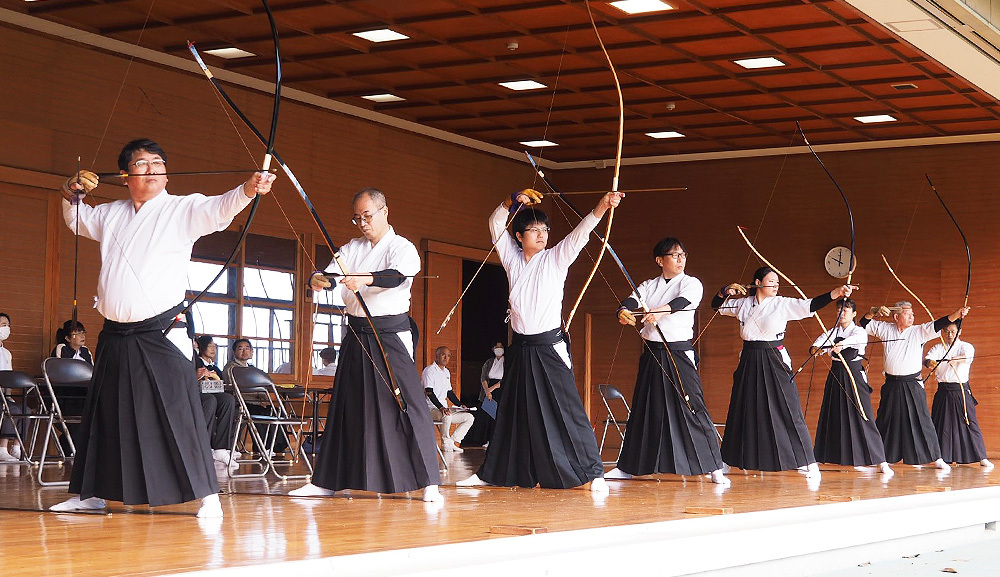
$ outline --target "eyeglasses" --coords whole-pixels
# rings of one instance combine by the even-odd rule
[[[550,232],[551,228],[547,226],[542,227],[534,227],[526,228],[525,233],[530,232],[536,234],[546,233]]]
[[[354,215],[351,220],[352,224],[359,226],[363,223],[371,223],[378,211],[380,211],[386,207],[384,205],[376,209],[376,213],[367,212],[360,215]]]
[[[151,169],[161,169],[165,167],[166,161],[161,159],[148,160],[143,159],[132,162],[132,165],[135,169],[148,172]]]
[[[673,258],[677,260],[686,259],[689,253],[685,252],[675,252],[671,253],[665,253],[661,256],[665,257],[669,257]]]

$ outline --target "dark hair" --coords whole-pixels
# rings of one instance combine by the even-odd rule
[[[1,312],[0,313],[0,317],[2,317],[7,318],[7,319],[9,323],[11,322],[11,318],[10,317],[7,313]]]
[[[208,346],[215,341],[211,335],[202,335],[195,339],[199,354],[202,354],[206,352]]]
[[[653,258],[665,256],[674,246],[680,247],[681,251],[687,252],[687,250],[683,243],[678,239],[674,237],[666,237],[658,242],[653,249]]]
[[[158,155],[166,162],[167,159],[164,151],[157,143],[149,139],[143,138],[139,138],[131,141],[124,146],[121,151],[118,158],[118,166],[121,171],[129,172],[129,167],[136,152],[143,151]]]
[[[239,338],[241,339],[237,339],[232,343],[231,347],[233,352],[235,353],[237,346],[241,343],[245,343],[252,348],[252,344],[249,340],[244,338]]]
[[[74,326],[74,322],[71,318],[70,320],[65,321],[62,327],[58,328],[56,334],[56,340],[57,344],[61,344],[71,336],[73,332],[86,330],[82,322],[76,321]]]
[[[763,279],[769,274],[775,272],[771,267],[767,266],[763,266],[755,270],[753,276],[753,281],[759,281],[763,282]],[[752,286],[749,290],[749,295],[755,295],[757,288]]]
[[[769,274],[775,272],[771,267],[767,266],[762,266],[755,271],[753,275],[753,281],[759,281],[763,282],[764,278]]]
[[[335,347],[329,347],[322,349],[319,353],[320,358],[327,362],[328,364],[337,361],[338,352]]]
[[[526,207],[517,212],[511,223],[511,227],[512,235],[520,248],[522,246],[521,241],[517,239],[517,233],[523,234],[529,226],[535,224],[549,226],[549,217],[542,211],[534,208]]]
[[[851,308],[855,312],[857,311],[857,307],[856,302],[852,299],[848,297],[844,297],[838,300],[838,306],[842,308],[845,307]]]

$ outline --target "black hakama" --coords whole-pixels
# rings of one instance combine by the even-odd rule
[[[565,338],[560,328],[533,335],[514,334],[511,346],[506,350],[502,391],[495,427],[483,464],[478,473],[479,478],[491,485],[554,488],[569,488],[579,486],[603,475],[603,467],[592,425],[587,416],[575,383],[574,374],[552,346]]]
[[[796,386],[791,377],[791,371],[784,363],[779,352],[783,346],[781,341],[744,341],[739,364],[734,374],[734,381],[721,450],[722,457],[727,464],[747,470],[778,471],[795,469],[815,462],[810,434],[805,422]]]
[[[717,434],[706,408],[699,373],[686,352],[693,349],[689,342],[668,343],[670,355],[663,343],[646,341],[646,346],[640,358],[638,373],[632,400],[632,407],[617,468],[632,475],[645,475],[659,473],[695,475],[708,473],[723,468]],[[689,396],[690,410],[678,391],[682,390]]]
[[[100,335],[92,384],[86,400],[69,490],[84,499],[94,496],[127,504],[169,505],[203,498],[219,491],[211,453],[208,432],[203,417],[194,365],[162,332],[183,308],[179,305],[157,317],[132,323],[122,323],[106,320]]]
[[[376,316],[374,320],[396,381],[407,407],[406,413],[401,410],[387,383],[389,376],[373,331],[366,318],[348,315],[349,328],[343,341],[326,423],[312,481],[314,485],[334,491],[353,489],[384,493],[406,492],[441,483],[434,430],[414,360],[397,333],[411,330],[409,316],[404,314]]]
[[[968,383],[962,385],[952,382],[939,382],[938,388],[933,399],[931,411],[931,418],[939,438],[942,459],[948,463],[975,463],[987,458],[985,443],[977,418],[975,407],[978,403],[973,396]],[[962,399],[962,393],[965,393],[965,408]],[[968,417],[968,425],[966,421],[966,409]]]
[[[831,359],[832,365],[825,384],[824,393],[817,426],[814,453],[818,462],[857,466],[876,465],[886,461],[882,439],[877,428],[871,400],[872,389],[868,382],[860,357],[853,356],[846,350],[842,353],[854,377],[866,420],[861,416],[851,380],[844,365],[837,359]]]
[[[489,442],[494,429],[495,421],[486,411],[482,409],[482,403],[487,399],[483,393],[480,400],[478,410],[475,412],[473,425],[470,429],[461,443],[463,447],[469,446],[474,447],[481,446]],[[493,401],[499,405],[502,395],[503,388],[501,387],[494,390],[491,394]],[[499,379],[488,379],[487,383],[490,387],[502,381]]]
[[[911,375],[901,376],[886,374],[886,381],[881,390],[881,397],[876,420],[877,427],[882,437],[887,462],[894,463],[901,460],[906,464],[916,465],[934,462],[941,457],[939,442],[927,407],[926,393],[919,380],[920,372]]]

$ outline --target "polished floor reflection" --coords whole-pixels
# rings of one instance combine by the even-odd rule
[[[730,509],[735,513],[812,505],[851,499],[871,499],[947,489],[956,490],[1000,484],[1000,473],[986,473],[977,465],[959,466],[945,477],[933,469],[897,465],[894,478],[884,482],[876,472],[824,465],[821,484],[811,487],[803,475],[794,472],[766,473],[731,471],[732,486],[725,490],[703,477],[664,476],[624,481],[609,481],[611,494],[596,500],[586,489],[561,490],[454,487],[454,482],[476,471],[484,455],[483,449],[470,449],[459,455],[448,454],[450,468],[444,475],[445,506],[420,501],[420,492],[398,495],[346,492],[330,498],[294,498],[284,495],[302,482],[280,482],[273,479],[228,480],[220,468],[225,518],[220,523],[195,519],[196,503],[153,509],[112,504],[111,514],[55,514],[41,511],[66,497],[65,488],[39,488],[26,466],[0,465],[1,525],[7,552],[0,563],[3,575],[102,575],[163,574],[200,569],[302,559],[506,537],[489,532],[496,524],[546,528],[548,532],[688,518],[687,509],[698,506],[703,511]]]

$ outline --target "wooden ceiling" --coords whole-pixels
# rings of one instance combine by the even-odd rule
[[[592,13],[622,82],[626,114],[625,156],[632,157],[789,146],[794,134],[794,121],[799,120],[814,144],[1000,132],[1000,111],[993,99],[839,0],[666,0],[674,10],[631,16],[601,0],[591,0]],[[281,38],[284,85],[515,150],[524,149],[519,141],[547,139],[560,145],[543,150],[543,157],[561,162],[613,158],[619,109],[613,81],[582,0],[270,0]],[[274,79],[274,48],[262,4],[251,0],[0,0],[1,6],[122,41],[189,58],[185,42],[193,40],[201,51],[233,45],[256,55],[231,60],[206,55],[207,64],[267,80]],[[374,44],[351,33],[387,27],[410,38]],[[786,66],[748,71],[732,62],[738,58],[778,57]],[[531,79],[547,87],[519,92],[499,86],[499,82]],[[897,122],[862,125],[855,115],[891,114]],[[388,92],[406,100],[377,104],[361,97]],[[655,140],[646,132],[677,131],[685,137]]]

